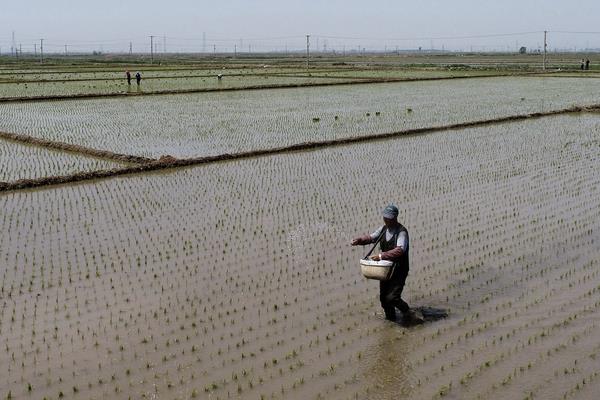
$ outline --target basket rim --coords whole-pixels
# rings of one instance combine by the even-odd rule
[[[389,267],[393,266],[393,262],[386,260],[377,261],[361,259],[360,261],[360,265],[362,266],[377,267]]]

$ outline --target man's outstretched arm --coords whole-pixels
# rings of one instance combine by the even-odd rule
[[[351,245],[355,246],[358,245],[365,245],[370,244],[375,242],[381,233],[382,228],[380,228],[374,232],[370,235],[366,235],[358,237],[352,240]]]

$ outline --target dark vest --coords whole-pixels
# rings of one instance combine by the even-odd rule
[[[409,271],[409,254],[410,244],[408,232],[406,228],[403,225],[399,224],[399,228],[387,242],[386,238],[387,227],[384,226],[380,242],[380,246],[381,252],[385,252],[394,249],[396,246],[398,235],[402,232],[406,232],[408,245],[406,250],[399,260],[395,261],[395,270]]]

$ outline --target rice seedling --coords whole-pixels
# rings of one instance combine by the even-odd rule
[[[286,154],[39,190],[0,194],[0,247],[0,336],[2,340],[0,384],[6,397],[91,397],[106,393],[115,396],[149,397],[155,395],[226,398],[328,398],[377,397],[388,390],[420,398],[446,397],[467,398],[551,398],[556,392],[569,398],[588,395],[598,388],[597,344],[598,282],[599,187],[596,170],[599,132],[597,115],[589,114],[541,119]],[[349,247],[346,239],[379,223],[379,207],[394,198],[401,207],[401,219],[411,231],[411,271],[405,295],[410,304],[449,307],[450,318],[414,329],[383,322],[377,302],[377,286],[360,278],[355,264],[363,250]],[[343,107],[324,111],[319,125],[310,122],[316,111],[298,116],[312,127],[329,124],[339,114],[338,124],[364,116],[365,110],[383,109],[365,125],[406,114],[406,106],[391,110],[378,104],[342,113]],[[408,167],[403,175],[381,176],[381,170],[400,161]],[[425,118],[412,100],[415,111],[411,118]],[[381,371],[394,370],[393,378]]]

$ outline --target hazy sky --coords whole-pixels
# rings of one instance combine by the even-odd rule
[[[303,35],[312,34],[311,46],[334,48],[363,46],[369,48],[414,48],[419,46],[452,49],[514,47],[521,44],[530,47],[542,46],[543,35],[536,33],[502,37],[453,39],[447,37],[543,31],[544,30],[578,32],[600,31],[600,1],[596,0],[505,0],[501,1],[447,0],[406,1],[364,0],[295,1],[285,0],[229,0],[215,1],[171,0],[167,1],[149,0],[0,0],[0,45],[4,53],[11,44],[11,34],[15,30],[16,42],[27,48],[40,38],[45,38],[47,49],[57,51],[67,43],[73,48],[93,47],[125,50],[131,41],[137,49],[149,46],[148,35],[158,35],[159,50],[163,50],[163,34],[168,49],[200,50],[203,46],[202,35],[206,32],[206,47],[213,51],[213,45],[226,52],[236,46],[246,49],[248,45],[257,50],[275,47],[301,48],[304,42]],[[549,47],[600,47],[600,34],[553,33],[549,35]],[[398,40],[411,38],[422,38],[418,40]]]

